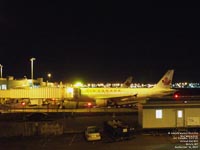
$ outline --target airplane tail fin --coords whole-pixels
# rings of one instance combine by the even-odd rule
[[[172,81],[174,73],[174,70],[168,70],[165,74],[160,80],[154,87],[155,88],[166,88],[164,89],[168,88],[171,88]]]
[[[129,76],[123,84],[122,87],[126,88],[130,87],[130,85],[132,82],[133,77],[131,75],[130,78]]]

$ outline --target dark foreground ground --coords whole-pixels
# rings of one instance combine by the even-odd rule
[[[79,150],[84,149],[88,150],[92,149],[99,150],[172,150],[181,149],[179,144],[177,140],[174,140],[171,136],[167,135],[159,135],[155,136],[151,135],[142,135],[144,134],[136,135],[133,139],[122,141],[114,141],[105,135],[103,135],[103,137],[101,141],[91,142],[87,142],[84,137],[82,132],[77,134],[65,134],[60,136],[34,137],[23,137],[1,138],[0,141],[0,148],[3,150]],[[199,148],[195,146],[194,150],[199,150]],[[184,149],[186,148],[181,148]]]

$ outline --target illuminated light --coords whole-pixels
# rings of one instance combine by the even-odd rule
[[[47,74],[48,78],[51,78],[51,73],[49,73]]]
[[[24,106],[25,106],[26,103],[25,102],[21,102],[21,105]]]
[[[90,103],[89,101],[87,104],[88,107],[91,107],[92,105],[91,101]]]
[[[82,87],[83,85],[81,82],[77,82],[73,85],[76,87]]]
[[[177,98],[180,96],[177,94],[175,94],[174,97]]]
[[[73,93],[73,88],[69,87],[68,89],[67,87],[67,93]]]
[[[174,99],[177,100],[180,98],[180,94],[179,93],[175,93],[173,96]]]

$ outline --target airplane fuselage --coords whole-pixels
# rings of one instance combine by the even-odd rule
[[[121,99],[124,97],[134,98],[135,101],[139,101],[140,100],[143,98],[157,97],[161,97],[169,94],[175,91],[172,89],[153,88],[81,88],[81,95],[85,95],[86,96],[91,97],[99,101],[102,99],[106,100],[107,99],[114,99],[121,98]]]
[[[157,89],[151,88],[81,88],[81,95],[86,95],[93,98],[108,98],[128,96],[146,97],[151,96],[157,95],[164,96],[175,90],[171,89],[163,89],[155,88]]]

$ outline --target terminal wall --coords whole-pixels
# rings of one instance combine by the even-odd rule
[[[188,127],[199,126],[200,128],[200,108],[186,108],[185,111],[185,125]]]
[[[143,112],[142,123],[142,127],[145,128],[161,128],[176,127],[175,121],[175,117],[174,112],[170,109],[164,109],[163,112],[163,118],[159,119],[156,118],[155,110],[149,109],[144,109]]]
[[[158,129],[167,128],[199,128],[200,126],[200,107],[196,105],[182,105],[181,107],[179,106],[174,105],[170,106],[157,106],[155,105],[154,107],[150,107],[146,106],[139,110],[139,114],[138,119],[140,127],[141,127],[144,129],[150,129],[154,128]],[[156,110],[159,110],[157,109],[162,110],[162,117],[160,118],[156,118]],[[181,116],[178,116],[178,112],[181,111],[183,112]]]

